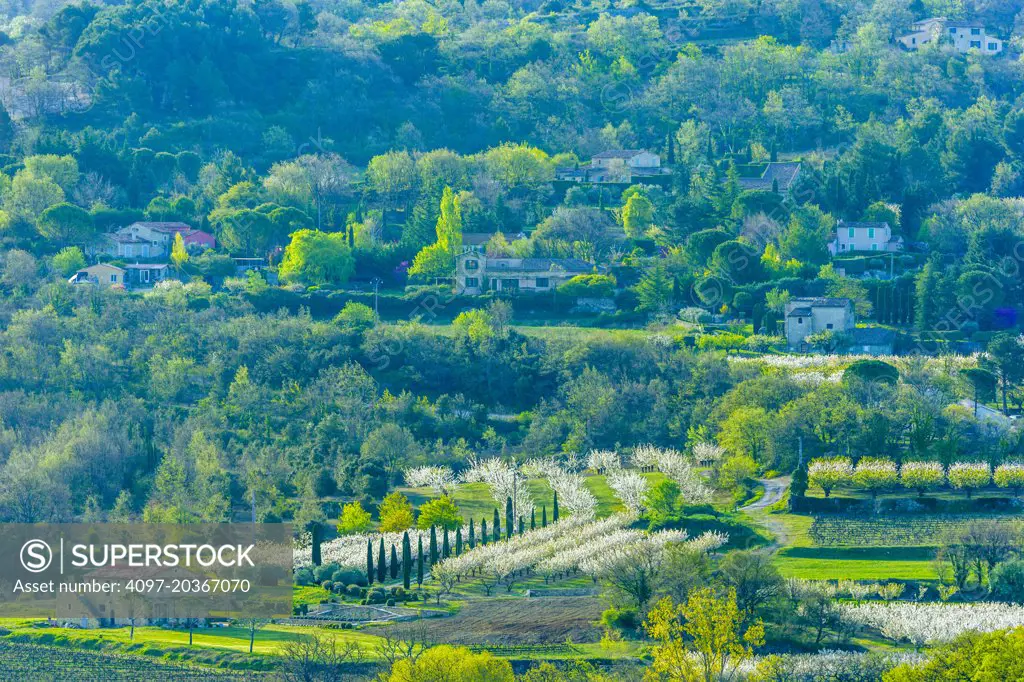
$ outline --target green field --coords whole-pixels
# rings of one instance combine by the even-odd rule
[[[776,554],[774,562],[783,576],[811,580],[885,580],[889,579],[908,580],[937,580],[933,561],[935,548],[870,547],[819,548],[815,547],[789,547],[781,550]]]

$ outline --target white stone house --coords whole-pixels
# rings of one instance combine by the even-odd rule
[[[811,346],[806,340],[808,336],[828,331],[844,335],[847,341],[838,351],[879,355],[892,354],[896,336],[893,330],[875,326],[857,327],[855,310],[852,301],[847,298],[834,298],[817,297],[813,298],[793,298],[785,306],[785,333],[790,350],[805,352],[812,350]]]
[[[467,249],[456,258],[455,292],[462,295],[478,295],[489,291],[510,293],[527,292],[546,292],[554,290],[558,285],[577,275],[595,272],[595,266],[578,259],[526,258],[488,258],[486,254]]]
[[[127,226],[108,236],[111,244],[109,251],[111,255],[121,258],[156,258],[165,257],[170,254],[176,234],[180,233],[184,236],[194,231],[188,224],[177,222],[156,222],[140,221]]]
[[[659,155],[643,149],[622,149],[605,151],[591,157],[590,161],[575,167],[563,167],[556,169],[556,180],[585,183],[634,183],[641,182],[646,178],[654,178],[671,174],[670,170],[662,167]]]
[[[826,331],[833,331],[837,333],[847,333],[854,329],[856,324],[854,308],[851,300],[847,298],[793,298],[785,306],[785,333],[790,350],[807,350],[806,338],[811,335]]]
[[[832,256],[842,253],[854,251],[872,251],[891,252],[902,251],[904,247],[904,239],[899,236],[893,236],[891,228],[887,222],[847,222],[840,220],[837,225],[836,232],[832,240],[828,245],[828,250]]]
[[[1003,52],[1005,46],[1003,40],[989,34],[983,25],[974,22],[950,21],[943,17],[933,17],[916,22],[910,26],[910,33],[898,38],[898,42],[907,49],[914,50],[936,41],[948,42],[958,53],[965,54],[973,50],[985,55],[995,55]]]

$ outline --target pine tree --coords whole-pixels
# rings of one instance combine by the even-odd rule
[[[403,535],[402,546],[402,564],[403,586],[406,590],[410,589],[411,581],[411,546],[407,530]]]
[[[372,585],[374,581],[374,575],[373,554],[371,540],[367,539],[366,567],[367,571],[367,581],[369,585]]]
[[[475,531],[474,520],[471,517],[469,527],[468,543],[470,549],[475,549]]]
[[[482,546],[487,544],[488,535],[486,518],[481,521],[481,536],[480,540]]]
[[[536,529],[536,519],[535,508],[531,508],[530,527],[531,531]]]
[[[424,579],[424,556],[422,536],[419,536],[418,541],[417,566],[417,585],[421,587]]]
[[[387,571],[385,551],[385,546],[383,538],[381,536],[379,543],[377,571],[377,578],[379,583],[384,583],[387,577]]]
[[[438,546],[435,526],[431,526],[430,530],[429,547],[429,557],[430,565],[432,566],[438,561]]]
[[[397,577],[398,565],[397,552],[396,547],[392,543],[390,553],[390,563],[389,570],[390,578],[394,581]]]
[[[450,549],[449,534],[446,526],[443,530],[441,557],[446,560],[450,555]]]
[[[558,495],[556,490],[553,496],[553,514],[552,518],[553,522],[557,522],[559,519],[559,514]]]
[[[496,508],[493,513],[492,538],[495,541],[501,541],[501,534],[500,519],[499,514]]]
[[[505,512],[505,519],[506,537],[511,538],[515,531],[515,527],[513,513],[513,505],[511,497],[507,497]]]
[[[461,532],[461,528],[456,530],[455,549],[455,556],[461,556],[463,549],[463,542]]]
[[[546,505],[542,507],[542,513],[541,526],[542,528],[546,528],[547,522]]]

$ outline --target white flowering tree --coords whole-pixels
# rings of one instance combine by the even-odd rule
[[[643,514],[645,510],[645,500],[648,488],[648,480],[640,473],[620,469],[609,473],[606,478],[609,486],[615,491],[616,495],[628,511],[637,515]]]
[[[699,504],[707,502],[711,499],[712,492],[696,468],[678,451],[671,449],[664,449],[649,445],[641,445],[634,448],[631,460],[633,466],[643,470],[657,470],[664,474],[678,484],[682,495],[688,504]]]
[[[870,493],[873,499],[881,492],[892,489],[897,485],[899,480],[897,466],[892,459],[864,457],[859,460],[854,470],[852,481],[857,487]]]
[[[425,466],[404,470],[404,477],[406,484],[412,487],[430,487],[440,496],[451,495],[454,491],[457,479],[454,473],[448,466]]]
[[[851,622],[878,630],[884,636],[897,643],[905,641],[917,647],[948,642],[968,631],[989,632],[1024,625],[1024,607],[1017,605],[990,603],[962,604],[947,604],[896,602],[888,603],[868,602],[857,604],[845,604],[841,606],[845,618]]]
[[[974,492],[988,486],[991,480],[991,470],[987,463],[979,462],[957,462],[950,466],[947,475],[950,485],[957,490],[963,490],[968,498],[972,497]]]
[[[587,487],[583,477],[567,466],[563,466],[552,460],[533,459],[523,465],[523,469],[525,473],[546,479],[549,485],[558,495],[560,510],[564,510],[575,516],[580,516],[584,518],[591,518],[596,514],[597,500]]]
[[[945,472],[940,462],[916,461],[914,462],[904,462],[900,470],[900,482],[903,488],[917,491],[919,496],[923,496],[926,492],[940,488],[945,483]]]
[[[853,469],[850,459],[846,457],[815,458],[808,464],[808,481],[810,485],[814,485],[822,489],[827,499],[836,487],[849,484],[853,477]]]
[[[533,508],[533,500],[526,483],[526,479],[516,462],[510,463],[498,458],[492,458],[481,460],[471,456],[469,460],[469,468],[462,473],[461,480],[465,483],[483,482],[487,485],[495,502],[503,509],[508,499],[513,499],[513,518],[518,518]]]
[[[1008,462],[997,467],[994,473],[993,478],[994,483],[1000,488],[1012,490],[1015,496],[1020,495],[1020,491],[1024,488],[1024,463],[1018,462]]]

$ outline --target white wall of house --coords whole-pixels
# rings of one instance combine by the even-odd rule
[[[791,348],[799,347],[807,336],[825,331],[846,332],[855,327],[855,318],[851,308],[832,305],[824,306],[809,305],[805,302],[801,304],[798,300],[787,304],[785,326],[787,341]],[[810,308],[810,313],[805,315],[791,315],[793,311],[801,308]]]
[[[853,251],[899,251],[902,247],[902,243],[898,241],[891,243],[892,233],[888,225],[881,227],[873,227],[851,226],[840,223],[837,227],[836,237],[830,245],[830,251],[833,255]]]

